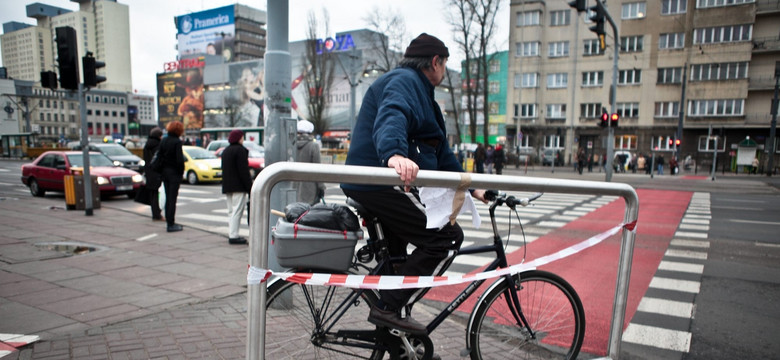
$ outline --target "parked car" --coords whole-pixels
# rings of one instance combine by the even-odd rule
[[[545,149],[542,153],[542,157],[541,161],[543,166],[552,165],[553,155],[555,159],[555,166],[564,166],[564,158],[561,150],[555,151],[552,149]]]
[[[213,140],[207,145],[206,150],[213,152],[216,152],[218,149],[223,148],[229,146],[229,144],[228,140]]]
[[[64,192],[64,176],[73,174],[73,168],[83,168],[83,154],[79,151],[48,151],[42,154],[31,163],[22,166],[22,182],[29,187],[32,196],[44,196],[46,191]],[[90,176],[96,176],[101,198],[113,195],[126,195],[132,199],[137,189],[141,186],[144,180],[142,175],[135,171],[121,167],[115,166],[114,162],[106,156],[97,152],[89,152]]]
[[[244,142],[244,146],[249,150],[248,158],[250,175],[253,180],[256,177],[264,167],[264,147],[253,143]],[[214,154],[221,159],[221,155],[225,148],[219,148]]]
[[[212,152],[197,146],[185,146],[182,147],[185,163],[184,173],[185,179],[189,184],[196,184],[202,182],[217,182],[222,180],[222,175],[221,160]]]
[[[145,164],[144,160],[130,152],[129,150],[119,144],[111,143],[89,143],[89,151],[96,151],[102,153],[112,160],[116,166],[121,166],[142,173]],[[72,145],[72,150],[81,150],[81,144]]]

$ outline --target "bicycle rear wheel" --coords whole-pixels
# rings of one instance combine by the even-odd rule
[[[571,285],[557,275],[545,271],[533,270],[513,276],[514,281],[520,281],[517,285],[503,282],[491,290],[475,311],[470,327],[471,331],[469,335],[472,359],[576,359],[582,344],[585,328],[585,317],[581,301]],[[534,334],[533,337],[525,326],[519,325],[514,314],[511,297],[513,291],[518,297],[522,313]]]
[[[377,303],[377,296],[373,291],[365,290],[356,296],[358,290],[341,287],[300,285],[283,281],[277,281],[269,285],[266,312],[266,328],[273,327],[274,331],[267,331],[265,335],[265,356],[270,359],[342,359],[351,357],[369,359],[373,352],[373,342],[339,338],[335,333],[340,329],[373,331],[377,328],[366,320],[372,304]],[[361,348],[355,344],[366,346]]]

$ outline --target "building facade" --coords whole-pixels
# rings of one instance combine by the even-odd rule
[[[618,28],[619,36],[616,42],[608,24],[606,49],[602,51],[587,14],[579,14],[564,1],[514,0],[510,6],[510,81],[507,103],[511,115],[507,119],[507,139],[517,139],[516,134],[522,133],[527,145],[538,151],[552,147],[565,151],[567,162],[573,160],[572,155],[581,147],[589,154],[603,155],[606,151],[606,130],[596,126],[603,110],[620,115],[619,125],[615,130],[615,151],[663,154],[668,160],[676,150],[674,142],[679,126],[682,125],[681,153],[705,167],[711,161],[717,135],[719,162],[735,169],[739,166],[740,145],[748,137],[758,145],[753,150],[763,165],[769,154],[777,154],[777,149],[768,144],[774,65],[780,55],[780,0],[661,0],[657,1],[607,0],[606,6]],[[616,103],[614,109],[610,107],[610,89],[613,79],[613,46],[618,46]]]
[[[508,50],[488,55],[488,67],[487,82],[483,79],[477,79],[478,71],[476,62],[471,62],[469,71],[472,77],[469,85],[462,75],[462,98],[459,111],[462,113],[460,126],[461,130],[461,142],[472,143],[505,144],[507,140],[506,126],[507,122],[506,109],[507,90],[509,61]],[[469,128],[470,118],[468,114],[468,102],[466,91],[469,87],[478,91],[476,104],[477,116],[476,137],[472,139]],[[488,138],[485,142],[484,129],[485,124],[483,108],[487,102],[488,108]],[[488,99],[485,103],[481,90],[482,86],[488,86]],[[461,74],[465,73],[465,60],[461,65]]]
[[[73,11],[38,3],[29,4],[26,8],[27,16],[36,19],[37,25],[31,25],[15,22],[3,23],[3,34],[0,38],[4,66],[8,68],[8,76],[17,79],[40,82],[40,71],[57,70],[56,63],[57,52],[56,35],[56,27],[68,26],[75,29],[78,41],[78,58],[91,51],[98,61],[104,61],[106,66],[98,71],[98,75],[105,76],[107,81],[98,85],[98,88],[111,91],[131,92],[132,86],[132,74],[131,69],[129,11],[127,5],[120,4],[115,0],[73,0],[79,4],[79,11]]]

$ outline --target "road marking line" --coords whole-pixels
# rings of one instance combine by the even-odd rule
[[[690,224],[682,223],[679,225],[679,229],[693,230],[708,231],[709,231],[709,225],[702,225]]]
[[[698,264],[694,264],[678,262],[670,261],[661,261],[658,268],[660,270],[675,271],[679,272],[694,273],[699,274],[703,273],[703,269],[704,265]]]
[[[757,242],[756,241],[755,246],[769,247],[776,248],[780,248],[780,244],[765,243]]]
[[[701,260],[707,259],[707,252],[701,252],[685,250],[673,249],[667,249],[665,256],[679,257],[695,259],[703,259]]]
[[[157,233],[153,233],[136,239],[136,241],[145,241],[155,237],[159,235]]]
[[[691,318],[693,313],[693,304],[691,303],[675,301],[663,299],[644,297],[640,302],[637,309],[639,311],[678,317],[685,318]]]
[[[707,225],[711,222],[707,219],[699,219],[693,218],[689,219],[687,216],[682,219],[682,223],[701,224],[705,224]]]
[[[682,352],[689,352],[690,348],[691,336],[691,332],[680,331],[630,323],[622,336],[622,340],[626,342],[638,344]]]
[[[694,238],[700,238],[705,239],[708,237],[707,233],[688,232],[678,231],[675,233],[675,237]]]
[[[780,225],[780,222],[757,221],[751,220],[750,220],[728,219],[732,222],[743,223],[757,224],[764,225]]]
[[[568,223],[565,222],[549,221],[543,221],[539,223],[535,226],[546,227],[559,228],[564,226]]]
[[[651,288],[670,290],[697,294],[700,290],[700,282],[694,281],[681,280],[664,278],[658,277],[653,277],[649,286]]]
[[[673,239],[670,244],[670,245],[675,246],[692,247],[705,248],[709,248],[710,246],[710,242],[708,241],[693,240]]]

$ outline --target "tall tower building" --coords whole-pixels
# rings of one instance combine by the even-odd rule
[[[18,79],[40,82],[40,71],[52,70],[57,71],[56,64],[57,51],[55,37],[57,27],[68,26],[73,27],[77,33],[79,58],[90,52],[100,61],[106,62],[106,66],[99,71],[99,75],[105,76],[108,80],[97,87],[101,89],[124,92],[130,92],[132,88],[130,49],[129,10],[127,5],[120,4],[115,0],[71,0],[79,5],[78,12],[39,3],[28,4],[26,8],[27,16],[37,20],[36,26],[15,22],[3,23],[3,33],[0,37],[2,45],[2,57],[4,66],[8,68],[8,76]]]

